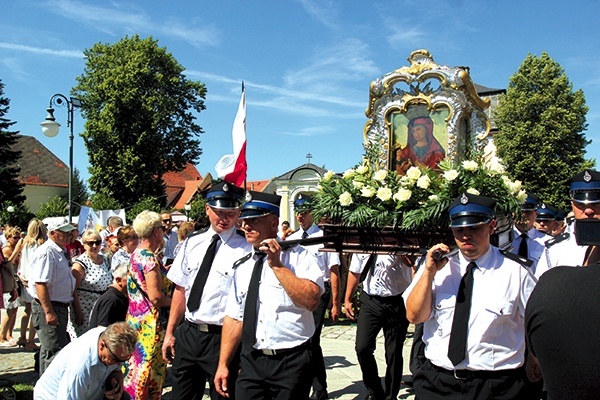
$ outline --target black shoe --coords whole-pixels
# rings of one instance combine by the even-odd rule
[[[329,393],[325,390],[321,390],[323,391],[313,391],[309,399],[314,400],[324,400],[329,399],[328,394]]]

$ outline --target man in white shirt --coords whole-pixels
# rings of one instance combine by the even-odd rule
[[[304,400],[308,398],[313,375],[310,351],[310,339],[315,331],[312,312],[318,305],[320,297],[324,290],[322,274],[314,254],[297,245],[283,251],[277,239],[279,209],[281,197],[274,194],[249,191],[241,211],[242,228],[246,235],[246,239],[252,246],[252,252],[236,262],[232,290],[229,296],[223,328],[219,365],[215,379],[215,386],[222,396],[229,397],[233,388],[228,386],[229,364],[241,341],[240,371],[235,389],[237,399],[257,399]]]
[[[165,361],[173,364],[173,387],[172,398],[179,400],[196,399],[201,400],[206,382],[210,385],[211,398],[218,398],[213,383],[219,357],[222,327],[225,316],[225,309],[232,282],[234,263],[250,251],[251,247],[246,241],[244,234],[236,228],[243,196],[243,190],[229,183],[222,181],[213,185],[207,192],[205,210],[211,226],[192,234],[185,240],[170,269],[167,277],[176,284],[172,299],[169,320],[162,349]],[[235,360],[229,384],[234,387],[238,362]],[[180,323],[185,316],[184,323]]]
[[[136,331],[124,322],[117,322],[106,328],[102,327],[93,328],[72,342],[60,351],[44,374],[37,382],[34,389],[34,400],[78,400],[129,399],[127,393],[123,392],[122,380],[123,376],[120,370],[121,363],[129,359],[135,348],[138,336]]]
[[[368,391],[367,400],[393,400],[397,398],[401,385],[403,366],[402,351],[409,323],[406,317],[405,305],[401,296],[412,280],[412,268],[404,263],[400,257],[395,255],[354,254],[350,265],[345,295],[345,312],[349,319],[355,320],[355,313],[352,300],[358,284],[362,282],[362,290],[360,296],[360,311],[358,318],[356,336],[356,351],[361,370],[364,383]],[[382,387],[374,354],[377,336],[382,329],[384,334],[386,359],[385,388]]]
[[[40,361],[39,372],[41,376],[56,354],[69,343],[70,338],[66,330],[68,321],[68,308],[73,300],[73,292],[75,288],[76,281],[71,271],[71,263],[64,246],[71,241],[71,232],[76,229],[65,219],[49,224],[48,229],[48,240],[35,250],[30,268],[29,293],[34,299],[32,303],[32,320],[40,341]]]
[[[423,340],[426,346],[425,353],[427,360],[413,378],[416,397],[430,400],[443,399],[522,399],[525,394],[524,378],[525,344],[524,312],[527,301],[535,285],[535,279],[527,269],[515,261],[520,258],[510,253],[502,252],[490,244],[490,237],[495,228],[495,201],[485,197],[468,194],[462,194],[450,204],[449,213],[455,242],[460,251],[457,255],[447,258],[440,256],[451,252],[446,244],[435,245],[427,252],[425,265],[419,269],[411,285],[404,293],[408,320],[413,323],[424,323]]]
[[[315,254],[318,260],[324,279],[325,290],[320,299],[319,306],[312,312],[315,323],[315,332],[311,340],[312,352],[314,369],[313,392],[310,399],[323,400],[328,398],[325,363],[322,349],[320,345],[320,337],[325,318],[325,313],[333,297],[332,307],[330,316],[334,322],[338,319],[340,310],[339,287],[339,271],[340,259],[338,253],[330,252],[320,252],[321,245],[303,246]],[[295,240],[323,236],[323,232],[314,222],[310,209],[311,197],[302,193],[294,203],[294,207],[300,228],[286,239]]]
[[[526,200],[521,205],[521,216],[515,223],[513,231],[512,253],[517,254],[522,257],[529,259],[533,262],[530,268],[531,272],[536,276],[537,265],[545,250],[544,242],[551,238],[534,227],[534,222],[536,221],[539,197],[528,192]]]
[[[162,261],[166,267],[170,267],[174,260],[174,252],[176,245],[177,247],[178,240],[176,228],[174,228],[171,214],[168,211],[164,210],[161,213],[161,220],[163,228],[164,240],[163,257]]]

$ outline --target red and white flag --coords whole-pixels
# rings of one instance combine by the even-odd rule
[[[243,187],[244,182],[247,174],[246,151],[246,111],[245,92],[243,82],[241,98],[236,116],[234,122],[232,131],[233,147],[234,154],[226,154],[216,163],[215,168],[218,177],[239,187]]]

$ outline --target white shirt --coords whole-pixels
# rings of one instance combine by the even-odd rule
[[[535,272],[537,277],[546,271],[557,266],[568,266],[575,267],[582,266],[588,246],[579,246],[576,241],[575,232],[571,232],[567,238],[546,248],[539,262],[539,273]]]
[[[38,299],[35,286],[35,283],[46,283],[49,295],[51,301],[69,303],[73,301],[73,293],[76,282],[75,278],[72,274],[70,261],[65,250],[54,242],[53,240],[49,239],[35,250],[29,273],[28,291],[31,296]]]
[[[252,250],[244,236],[238,234],[234,227],[221,234],[214,260],[205,285],[200,302],[200,307],[191,313],[186,307],[185,316],[187,320],[196,323],[223,325],[227,300],[232,282],[234,262]],[[167,277],[177,285],[185,288],[186,303],[198,271],[213,237],[216,233],[211,227],[207,231],[191,236],[185,240],[167,275]]]
[[[264,258],[258,296],[257,330],[256,328],[257,341],[253,348],[260,349],[286,349],[295,347],[304,343],[313,336],[315,329],[312,312],[305,308],[295,305]],[[300,246],[296,246],[281,253],[281,261],[284,266],[292,271],[297,277],[307,279],[317,284],[320,289],[320,294],[324,293],[324,286],[322,274],[315,255]],[[236,320],[243,321],[244,309],[249,285],[254,265],[258,258],[255,254],[236,267],[234,273],[234,281],[228,301],[226,314]]]
[[[432,286],[433,292],[431,316],[424,324],[423,340],[426,344],[425,355],[434,365],[450,370],[458,369],[481,370],[489,371],[518,368],[524,363],[525,341],[524,314],[527,301],[535,285],[535,279],[526,268],[502,255],[497,248],[490,246],[489,250],[476,261],[478,267],[473,270],[473,294],[469,320],[466,358],[454,368],[447,355],[450,336],[459,285],[469,263],[462,254],[452,257],[448,263],[436,273]],[[421,278],[426,268],[420,268],[411,285],[403,294],[404,300],[408,299],[414,287]]]
[[[410,284],[412,280],[412,268],[402,263],[399,257],[392,255],[377,255],[376,263],[368,274],[363,282],[363,291],[372,296],[379,296],[386,297],[395,296],[403,293]],[[370,255],[368,254],[353,254],[351,261],[349,271],[353,273],[361,274],[366,265]]]
[[[101,361],[98,355],[98,345],[99,337],[106,327],[96,327],[71,342],[58,353],[44,373],[37,382],[34,389],[34,400],[89,400],[102,399],[104,395],[104,383],[110,373],[115,370],[121,368],[121,364],[114,364],[107,366]]]
[[[330,271],[332,266],[340,265],[340,259],[337,252],[322,252],[318,250],[323,247],[323,243],[318,245],[302,246],[306,249],[314,253],[319,261],[319,266],[322,270],[325,282],[330,281]],[[314,222],[305,232],[301,228],[286,238],[286,240],[294,240],[301,239],[304,232],[308,234],[307,238],[318,237],[323,237],[323,232]]]
[[[533,263],[530,268],[531,272],[536,276],[537,265],[545,250],[544,241],[551,239],[551,236],[546,235],[534,228],[532,228],[526,232],[527,236],[527,245],[528,253],[527,258],[531,260]],[[513,228],[513,233],[514,239],[512,243],[513,247],[511,251],[512,253],[517,254],[522,241],[521,232],[517,228]]]

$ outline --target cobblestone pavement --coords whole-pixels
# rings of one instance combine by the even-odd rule
[[[328,389],[331,399],[362,399],[366,394],[354,349],[356,325],[347,323],[339,323],[337,324],[326,324],[323,329],[321,344],[324,352],[328,378]],[[34,353],[26,351],[22,348],[0,348],[0,378],[8,379],[16,383],[36,384],[37,374],[34,370]],[[381,333],[377,341],[376,357],[378,364],[380,376],[384,374],[385,368],[385,361],[383,347],[383,337]],[[413,326],[411,324],[407,339],[404,345],[404,376],[409,375],[408,368],[408,361],[412,339]],[[398,399],[414,399],[413,395],[406,386],[403,386]],[[163,399],[170,399],[170,385],[168,377],[164,391]],[[19,330],[15,328],[14,337],[19,337]],[[204,399],[208,399],[207,391],[206,389]]]

